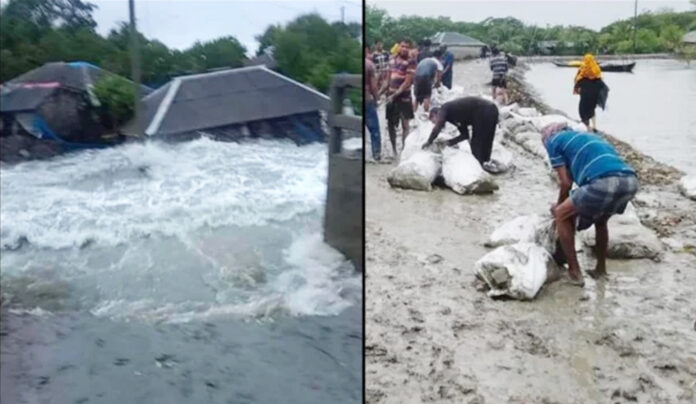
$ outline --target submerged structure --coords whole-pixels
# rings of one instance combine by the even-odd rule
[[[218,140],[238,140],[248,137],[290,138],[299,144],[325,140],[325,132],[322,128],[322,112],[328,109],[328,97],[321,93],[261,65],[177,77],[143,99],[139,122],[132,121],[122,129],[125,134],[183,140],[199,136],[204,133]]]
[[[94,84],[103,77],[116,75],[86,62],[52,62],[39,67],[3,84],[0,90],[0,115],[2,119],[2,136],[21,135],[29,135],[35,138],[52,140],[61,143],[84,143],[99,142],[106,131],[97,111],[100,104],[92,91]],[[143,94],[148,94],[152,90],[143,86]]]

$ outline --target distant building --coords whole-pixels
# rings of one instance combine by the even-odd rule
[[[264,49],[262,54],[246,60],[244,62],[244,66],[248,67],[251,66],[259,66],[264,65],[270,69],[277,69],[277,63],[274,57],[274,46],[269,46]]]
[[[140,130],[149,136],[183,140],[197,137],[204,133],[220,140],[237,140],[248,137],[290,138],[299,144],[325,140],[325,133],[322,127],[321,113],[328,109],[328,97],[321,93],[263,66],[250,66],[241,68],[178,77],[143,99],[143,110],[141,115]],[[122,129],[125,134],[135,134],[135,122],[133,120]]]
[[[681,41],[683,44],[692,45],[696,45],[696,31],[690,31],[683,36]]]
[[[434,46],[446,45],[448,50],[454,55],[455,59],[459,59],[471,57],[479,57],[482,48],[486,46],[486,44],[472,37],[456,32],[440,32],[431,37],[431,41]]]
[[[537,42],[537,48],[540,54],[555,54],[557,50],[559,47],[559,41],[551,40],[547,40],[545,41],[541,41]]]
[[[53,62],[41,66],[3,84],[0,88],[0,115],[2,119],[2,135],[30,135],[36,138],[75,143],[98,141],[106,130],[99,118],[96,109],[100,105],[92,90],[93,85],[103,76],[117,76],[87,62]],[[142,94],[149,94],[152,89],[142,86]]]

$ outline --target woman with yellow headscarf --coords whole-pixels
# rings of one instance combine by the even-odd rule
[[[593,55],[589,53],[585,55],[582,63],[579,67],[575,77],[573,93],[580,95],[579,112],[582,122],[592,130],[596,131],[595,110],[599,103],[603,108],[606,101],[606,93],[602,92],[608,89],[602,80],[601,75],[601,69]],[[590,120],[593,122],[590,128]]]

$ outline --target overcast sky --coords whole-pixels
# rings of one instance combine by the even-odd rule
[[[344,7],[345,22],[362,22],[362,0],[315,0],[311,1],[269,0],[242,1],[238,0],[135,0],[138,29],[148,37],[157,39],[172,48],[183,49],[190,46],[197,40],[203,41],[230,35],[236,37],[247,49],[248,53],[255,53],[258,45],[254,37],[261,34],[269,25],[289,22],[299,15],[315,11],[331,22],[341,20],[341,7]],[[86,0],[98,6],[94,13],[94,18],[98,25],[97,29],[99,33],[105,35],[121,21],[129,21],[128,0]],[[4,4],[8,0],[0,0]]]
[[[374,5],[386,10],[393,17],[405,15],[432,16],[446,16],[455,21],[479,22],[489,17],[503,17],[512,16],[524,22],[541,26],[552,25],[578,25],[597,30],[617,20],[632,17],[634,12],[634,0],[489,0],[485,1],[463,0],[436,0],[432,1],[396,0],[367,0],[367,5]],[[687,11],[693,9],[688,0],[638,0],[638,13],[649,10],[655,11],[665,8],[669,8],[675,11]]]

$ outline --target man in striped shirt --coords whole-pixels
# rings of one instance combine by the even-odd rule
[[[574,245],[575,228],[582,231],[594,224],[596,237],[596,252],[597,264],[594,271],[587,271],[590,276],[597,277],[606,275],[606,256],[608,245],[608,236],[607,221],[613,214],[622,214],[630,201],[638,191],[638,182],[634,170],[620,158],[612,146],[605,140],[597,135],[570,130],[565,123],[552,123],[542,129],[543,143],[548,153],[551,165],[556,171],[560,181],[560,188],[557,202],[552,209],[560,244],[567,260],[569,269],[568,273],[572,283],[580,286],[584,284]],[[579,187],[570,192],[574,181]]]
[[[490,69],[493,73],[492,86],[492,96],[494,100],[497,100],[496,93],[499,88],[503,96],[504,105],[508,105],[508,99],[506,87],[506,75],[508,71],[508,64],[506,59],[494,45],[491,51],[493,57],[489,61]]]
[[[399,53],[391,60],[388,76],[388,95],[386,103],[386,112],[387,126],[391,143],[395,156],[398,156],[396,145],[396,128],[401,122],[402,130],[402,144],[405,144],[405,138],[407,137],[409,128],[409,120],[414,119],[414,114],[411,94],[411,90],[417,65],[415,57],[411,58],[411,52],[413,45],[411,40],[406,39],[401,42],[399,48]]]

